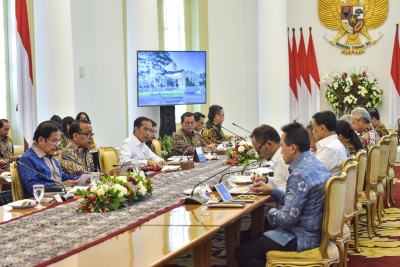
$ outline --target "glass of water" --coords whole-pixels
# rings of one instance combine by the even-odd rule
[[[44,195],[44,185],[39,185],[39,184],[37,185],[33,185],[33,194],[36,199],[38,203],[39,204],[35,207],[38,209],[40,209],[45,208],[41,205],[41,201]]]
[[[99,183],[100,179],[100,172],[91,172],[90,175],[91,184],[94,185],[96,185],[98,181]]]
[[[141,164],[139,163],[133,163],[133,169],[136,174],[139,174],[141,170]]]
[[[233,147],[235,147],[236,146],[237,138],[231,138],[230,140]]]
[[[222,146],[225,150],[228,149],[229,142],[227,141],[222,141]]]

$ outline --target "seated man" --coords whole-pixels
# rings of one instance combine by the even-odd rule
[[[380,121],[380,117],[379,112],[376,108],[369,108],[368,111],[371,118],[371,124],[380,137],[382,137],[385,135],[389,135],[389,133],[385,125]]]
[[[256,180],[254,180],[254,176],[251,178],[256,182],[260,181],[273,184],[278,188],[284,191],[286,190],[286,186],[287,180],[289,176],[288,167],[289,167],[283,160],[281,151],[282,147],[280,143],[281,141],[280,137],[277,131],[272,127],[268,125],[263,124],[254,129],[251,135],[252,139],[252,143],[254,147],[262,158],[273,162],[273,167],[274,173],[274,177],[267,178],[263,176],[258,176]]]
[[[0,173],[7,171],[8,172],[10,171],[9,164],[10,161],[15,161],[18,157],[14,155],[14,149],[12,140],[8,135],[10,129],[10,125],[7,119],[0,119]]]
[[[152,142],[153,142],[154,139],[156,139],[157,133],[157,123],[155,121],[151,120],[152,126],[152,130],[149,138],[146,142],[146,144],[150,150],[154,153],[156,153],[155,148]]]
[[[73,175],[80,175],[84,173],[88,173],[97,171],[94,167],[93,154],[89,152],[89,148],[92,143],[92,139],[94,135],[90,121],[84,120],[79,120],[72,123],[69,128],[70,143],[61,151],[60,158],[60,164],[63,171],[68,174]],[[118,176],[120,170],[120,166],[109,171],[109,175],[117,174]]]
[[[195,123],[193,114],[189,112],[185,112],[181,117],[181,124],[182,128],[181,128],[174,134],[172,138],[171,149],[171,155],[181,155],[185,153],[187,155],[194,155],[194,150],[195,152],[196,147],[202,147],[204,151],[212,151],[210,150],[216,146],[212,144],[207,145],[201,135],[196,131],[194,131]]]
[[[315,155],[317,159],[321,161],[324,165],[330,172],[332,176],[341,174],[341,162],[348,156],[346,147],[339,141],[336,132],[337,122],[335,114],[331,111],[327,110],[325,111],[318,112],[313,115],[312,120],[313,132],[317,142],[316,145],[317,151]]]
[[[359,134],[359,137],[364,149],[368,152],[369,147],[374,145],[378,143],[380,141],[380,137],[376,131],[374,129],[371,124],[371,118],[367,110],[361,107],[356,107],[351,113],[352,116],[353,130]]]
[[[196,113],[193,113],[196,124],[195,125],[194,130],[200,133],[201,135],[202,133],[202,132],[204,125],[205,115],[199,112],[194,112]]]
[[[33,197],[33,185],[37,184],[41,184],[45,186],[52,186],[57,185],[60,183],[73,186],[86,184],[90,177],[89,175],[75,176],[69,175],[63,172],[58,162],[52,156],[57,149],[60,142],[60,131],[57,125],[51,121],[41,122],[35,131],[33,139],[34,143],[31,148],[26,151],[17,162],[17,168],[25,194],[25,198],[29,198]]]
[[[120,159],[120,163],[136,160],[143,164],[150,166],[159,166],[161,167],[165,165],[165,161],[152,152],[146,145],[145,143],[149,138],[151,134],[152,128],[151,120],[145,117],[138,117],[134,122],[134,132],[132,136],[128,138],[123,141],[120,147],[119,155]]]
[[[272,207],[269,211],[267,216],[271,226],[276,227],[275,229],[266,232],[239,246],[236,250],[235,255],[239,266],[265,267],[266,263],[266,253],[271,250],[286,251],[302,251],[315,248],[320,246],[324,204],[324,189],[326,181],[330,178],[330,174],[323,164],[312,155],[310,151],[310,142],[308,134],[301,124],[297,123],[292,123],[282,127],[283,134],[281,140],[283,159],[286,164],[290,164],[286,191],[277,188],[272,185],[259,182],[253,185],[252,190],[257,193],[269,194],[275,199],[283,205],[283,210],[278,210]]]
[[[222,141],[227,141],[229,142],[232,137],[236,138],[239,140],[244,140],[244,138],[239,136],[232,136],[225,134],[222,130],[222,124],[224,120],[225,116],[225,113],[222,107],[218,105],[213,105],[209,107],[209,109],[208,120],[206,124],[202,134],[204,139],[207,144],[216,144],[218,145],[222,143]]]

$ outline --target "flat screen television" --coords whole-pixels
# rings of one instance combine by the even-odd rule
[[[137,51],[137,103],[139,107],[152,106],[182,105],[191,104],[206,104],[206,51]]]

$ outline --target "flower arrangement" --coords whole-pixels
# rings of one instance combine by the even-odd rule
[[[228,161],[227,159],[226,164],[233,165],[239,165],[243,166],[247,165],[249,160],[258,160],[259,156],[256,150],[252,144],[251,142],[240,141],[236,146],[229,149],[226,153],[227,157],[228,155]]]
[[[161,153],[164,158],[169,158],[171,155],[171,150],[172,144],[171,146],[172,141],[172,137],[168,135],[164,135],[163,137],[159,137],[159,140],[161,144]]]
[[[328,102],[338,116],[350,113],[358,105],[364,105],[367,107],[373,107],[375,108],[382,104],[382,97],[383,91],[378,88],[378,83],[374,76],[371,68],[365,68],[361,69],[359,74],[354,73],[355,66],[353,65],[348,67],[347,71],[338,76],[326,75],[323,78],[320,83],[323,83],[327,85],[325,97]],[[329,83],[325,83],[329,77],[333,77],[333,82]]]
[[[77,209],[78,212],[86,213],[105,212],[118,210],[120,208],[126,206],[136,200],[152,195],[152,182],[150,178],[144,178],[139,174],[127,172],[125,176],[110,176],[106,178],[102,177],[100,182],[95,185],[93,185],[85,190],[78,189],[77,194],[82,194],[83,199]]]

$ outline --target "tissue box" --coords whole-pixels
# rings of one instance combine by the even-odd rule
[[[182,170],[188,170],[194,168],[194,162],[192,161],[188,161],[186,162],[182,162],[180,165]]]

